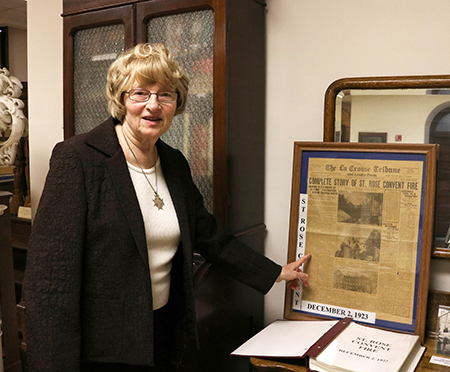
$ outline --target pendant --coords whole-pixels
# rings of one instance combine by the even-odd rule
[[[162,210],[164,205],[163,199],[161,199],[159,195],[156,192],[154,200],[153,198],[154,206],[158,208],[158,210]]]

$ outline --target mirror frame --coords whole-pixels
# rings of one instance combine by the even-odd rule
[[[324,123],[323,142],[334,142],[335,138],[335,108],[337,95],[343,90],[355,89],[368,90],[380,90],[387,89],[391,90],[400,89],[427,89],[450,88],[450,75],[425,75],[421,76],[397,76],[375,77],[365,77],[345,78],[339,79],[330,84],[325,93],[324,108]],[[434,244],[432,257],[450,259],[450,248],[436,247]]]

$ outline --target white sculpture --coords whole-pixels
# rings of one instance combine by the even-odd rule
[[[10,73],[5,67],[0,70],[0,132],[3,132],[3,135],[10,135],[6,141],[0,142],[0,166],[5,165],[14,165],[18,145],[22,137],[27,136],[28,122],[22,111],[24,105],[23,101],[19,99],[23,87],[21,82],[15,76],[10,76]]]

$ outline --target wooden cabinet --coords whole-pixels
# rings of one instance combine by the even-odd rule
[[[106,75],[109,66],[119,53],[137,43],[149,41],[154,42],[164,42],[185,68],[191,80],[188,106],[185,113],[175,118],[172,128],[164,139],[184,152],[190,163],[209,210],[215,214],[225,226],[234,231],[246,229],[250,226],[260,226],[263,221],[263,204],[265,116],[265,8],[260,2],[248,0],[160,0],[134,2],[126,1],[80,1],[64,0],[64,123],[65,137],[88,131],[108,117],[105,95]]]
[[[263,252],[265,231],[264,218],[265,66],[265,3],[258,0],[154,0],[150,1],[110,0],[63,0],[64,31],[64,132],[66,138],[90,130],[108,117],[105,89],[107,69],[120,52],[142,42],[164,42],[185,69],[190,79],[190,89],[186,111],[175,118],[171,128],[163,137],[165,141],[182,151],[189,161],[196,182],[205,199],[205,204],[209,211],[215,214],[226,228],[258,251]],[[263,322],[263,296],[228,278],[223,278],[201,259],[195,267],[199,331],[202,345],[202,352],[198,358],[203,366],[201,370],[228,371],[248,370],[248,365],[239,367],[236,360],[226,355],[260,328]],[[217,353],[208,347],[219,340],[222,347]],[[216,363],[206,368],[207,361],[223,360],[218,368]]]
[[[0,334],[3,332],[1,339],[0,348],[2,359],[0,359],[0,369],[6,372],[20,372],[22,369],[20,354],[16,307],[16,301],[14,287],[14,273],[12,243],[11,229],[10,202],[12,194],[4,191],[0,191],[0,287],[0,325]]]

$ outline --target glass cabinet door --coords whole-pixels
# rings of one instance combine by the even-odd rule
[[[85,29],[74,33],[74,124],[75,134],[85,133],[97,126],[109,117],[106,96],[107,71],[110,65],[125,48],[125,28],[123,24],[116,24]]]
[[[110,65],[117,57],[122,52],[133,45],[135,36],[134,26],[133,7],[129,5],[104,10],[100,10],[67,16],[64,19],[64,138],[87,132],[100,124],[109,117],[107,106],[106,93],[107,72]]]
[[[213,210],[213,72],[214,32],[214,10],[207,9],[153,18],[149,18],[147,22],[147,41],[153,43],[164,43],[186,71],[190,81],[188,98],[185,112],[175,117],[170,130],[163,135],[162,139],[169,144],[183,152],[190,164],[194,180],[205,199],[205,205],[212,214]]]

